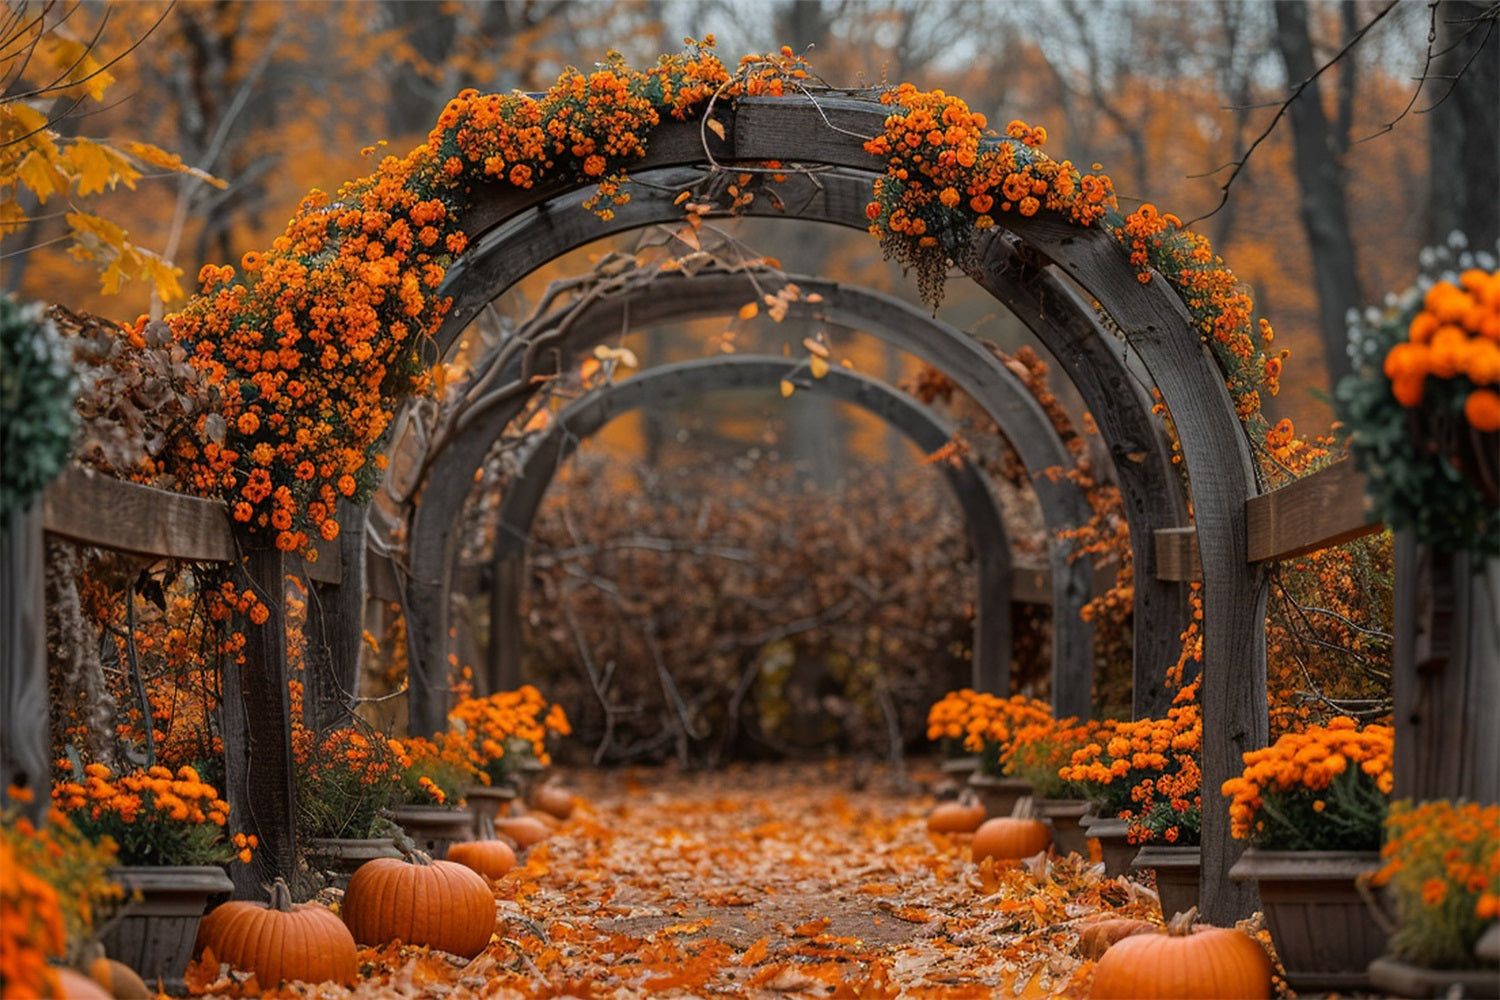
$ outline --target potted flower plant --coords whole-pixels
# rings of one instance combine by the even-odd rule
[[[1002,762],[1007,772],[1028,782],[1031,786],[1038,816],[1048,821],[1053,827],[1053,845],[1057,852],[1087,854],[1085,833],[1079,822],[1091,806],[1082,786],[1061,777],[1059,771],[1071,761],[1072,754],[1087,743],[1092,729],[1073,718],[1056,720],[1050,718],[1025,724],[1016,730]]]
[[[59,981],[61,961],[74,966],[82,964],[85,945],[93,937],[95,927],[118,902],[123,890],[107,876],[118,855],[112,840],[92,841],[81,834],[65,815],[53,807],[40,827],[14,807],[0,813],[0,874],[0,912],[4,913],[3,951],[7,957],[0,964],[0,996],[65,996],[67,983]],[[6,798],[23,806],[33,799],[29,789],[11,787]]]
[[[1392,783],[1393,729],[1385,724],[1358,725],[1354,719],[1342,716],[1281,737],[1269,747],[1245,753],[1243,774],[1223,783],[1221,792],[1230,798],[1231,835],[1251,844],[1230,871],[1231,879],[1257,882],[1268,926],[1291,985],[1300,991],[1368,989],[1367,964],[1384,949],[1385,938],[1355,883],[1359,877],[1374,873]]]
[[[101,938],[108,953],[136,970],[147,981],[161,980],[180,991],[197,926],[211,897],[234,888],[223,866],[236,859],[247,864],[258,841],[254,835],[227,834],[229,806],[189,765],[174,773],[161,765],[114,775],[106,765],[92,762],[53,787],[54,804],[84,836],[97,843],[108,837],[118,848],[118,863],[109,873],[129,893],[126,905],[103,930]]]
[[[1370,981],[1377,988],[1398,996],[1452,996],[1451,987],[1459,985],[1467,996],[1500,996],[1500,968],[1493,953],[1486,958],[1475,952],[1483,935],[1495,935],[1500,919],[1500,805],[1436,800],[1418,803],[1402,799],[1392,804],[1385,825],[1385,842],[1381,849],[1381,867],[1368,879],[1394,911],[1395,920],[1388,944],[1388,954],[1375,959],[1369,966]]]
[[[354,725],[332,729],[321,735],[294,723],[292,735],[298,810],[297,823],[299,840],[306,852],[311,868],[330,873],[336,884],[343,882],[359,864],[376,857],[400,857],[392,838],[394,831],[392,823],[384,814],[400,795],[401,768],[387,738],[377,731]]]
[[[929,710],[929,738],[962,739],[963,749],[977,755],[977,766],[968,781],[991,817],[1009,815],[1021,798],[1031,794],[1031,785],[1024,778],[1008,773],[1004,759],[1018,731],[1024,725],[1044,722],[1051,719],[1050,707],[1044,702],[1022,695],[1007,697],[965,689],[948,694]]]
[[[415,737],[388,741],[399,769],[397,802],[387,811],[395,823],[403,828],[420,849],[435,859],[443,859],[450,844],[471,837],[473,815],[464,805],[465,790],[479,781],[481,772],[470,742],[464,734],[450,730],[432,737]]]
[[[1196,699],[1199,683],[1196,679],[1178,692],[1166,717],[1101,723],[1088,743],[1074,753],[1070,764],[1058,772],[1063,779],[1078,783],[1097,804],[1099,819],[1088,827],[1089,836],[1099,839],[1105,851],[1106,870],[1113,874],[1121,873],[1121,854],[1130,850],[1132,867],[1154,869],[1164,914],[1169,917],[1196,904],[1200,855],[1198,845],[1201,832],[1201,716]],[[1120,839],[1132,847],[1121,847]]]
[[[476,833],[486,818],[494,820],[502,804],[526,793],[533,777],[551,763],[547,743],[549,737],[567,735],[571,729],[562,705],[548,703],[539,690],[530,684],[513,690],[497,692],[485,697],[463,697],[449,714],[450,727],[466,738],[479,769],[479,782],[467,789],[467,799],[475,820]]]

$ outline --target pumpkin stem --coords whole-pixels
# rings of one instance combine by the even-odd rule
[[[1187,910],[1176,914],[1166,923],[1166,931],[1170,936],[1179,937],[1190,936],[1193,932],[1193,927],[1197,920],[1198,910],[1196,906],[1192,906]]]
[[[270,908],[279,912],[290,912],[292,908],[292,898],[289,888],[283,878],[278,876],[275,881],[268,889]]]
[[[398,824],[393,837],[394,847],[409,861],[416,863],[429,864],[431,859],[417,848],[416,844]]]

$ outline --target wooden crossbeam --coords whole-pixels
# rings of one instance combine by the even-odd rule
[[[1249,499],[1246,505],[1248,562],[1257,563],[1289,559],[1384,530],[1384,523],[1372,516],[1365,477],[1347,457],[1283,487]],[[1189,527],[1158,530],[1155,535],[1159,579],[1189,581],[1201,580],[1195,528]]]

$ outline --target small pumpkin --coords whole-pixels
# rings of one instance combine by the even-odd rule
[[[464,865],[490,880],[497,880],[516,866],[517,859],[514,851],[508,842],[496,838],[492,819],[486,816],[481,822],[480,837],[475,840],[456,843],[450,846],[447,853],[447,860]]]
[[[988,819],[976,829],[971,846],[972,856],[975,862],[989,857],[998,860],[1021,860],[1047,850],[1051,844],[1051,829],[1044,821],[1006,816]]]
[[[1139,934],[1160,932],[1160,926],[1146,920],[1123,917],[1107,917],[1093,920],[1083,925],[1079,930],[1078,951],[1081,957],[1097,961],[1112,945],[1125,938]]]
[[[1090,997],[1094,1000],[1267,1000],[1273,996],[1272,964],[1264,948],[1251,936],[1231,928],[1194,927],[1195,908],[1175,916],[1162,933],[1138,934],[1124,938],[1106,950],[1096,966]]]
[[[361,865],[350,878],[343,900],[343,919],[359,945],[378,946],[396,940],[446,951],[464,958],[473,958],[488,945],[496,924],[495,898],[485,880],[474,870],[453,861],[432,860],[419,852],[412,852],[408,859],[378,858]]]
[[[982,802],[972,795],[966,795],[958,799],[942,802],[934,807],[927,818],[927,828],[930,832],[950,834],[955,833],[974,833],[987,817],[987,812]]]
[[[532,808],[561,820],[567,820],[571,815],[575,807],[575,798],[573,794],[558,785],[549,782],[536,785],[528,798]]]
[[[66,967],[58,967],[53,970],[56,974],[58,983],[58,995],[69,1000],[115,1000],[115,995],[89,976],[75,969]]]
[[[217,958],[244,972],[254,972],[259,982],[269,987],[284,981],[322,982],[329,981],[351,986],[357,977],[356,945],[349,930],[334,912],[314,902],[293,905],[286,883],[279,878],[270,890],[270,902],[232,901],[220,905],[202,918],[194,946],[195,957],[210,947]]]
[[[96,940],[87,942],[82,946],[79,967],[87,977],[105,989],[108,994],[118,1000],[154,1000],[157,993],[148,986],[136,971],[123,963],[108,957],[102,944]]]
[[[553,833],[552,829],[534,815],[498,818],[494,824],[496,832],[513,840],[521,850],[525,850],[546,839]]]

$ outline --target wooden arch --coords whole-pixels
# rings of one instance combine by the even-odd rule
[[[1244,848],[1230,837],[1227,806],[1216,788],[1241,768],[1241,754],[1268,741],[1264,624],[1266,583],[1263,569],[1248,562],[1245,500],[1259,492],[1249,446],[1219,368],[1198,335],[1183,303],[1162,279],[1141,284],[1125,253],[1110,235],[1096,228],[1083,229],[1039,213],[1030,218],[1005,214],[998,221],[1003,228],[977,236],[970,271],[976,281],[1024,318],[1055,295],[1041,277],[1051,265],[1091,295],[1113,330],[1134,349],[1174,420],[1191,489],[1202,575],[1203,633],[1203,790],[1202,912],[1209,921],[1222,924],[1253,912],[1257,902],[1254,887],[1230,881],[1227,871]],[[650,132],[646,154],[632,171],[637,181],[661,182],[657,168],[766,162],[840,168],[870,180],[884,171],[884,162],[862,149],[865,139],[882,134],[889,108],[872,99],[820,95],[776,98],[748,98],[712,107],[714,127],[668,120]],[[517,275],[526,273],[560,252],[543,225],[511,234],[511,240],[486,241],[481,237],[523,212],[578,184],[560,180],[526,189],[475,186],[465,228],[480,250],[504,245]],[[813,177],[818,209],[778,197],[789,216],[838,219],[852,225],[869,199],[848,200],[862,185],[841,188],[843,203],[835,204],[826,171]],[[446,288],[467,302],[493,297],[504,288],[476,270],[456,273]],[[1078,384],[1112,448],[1118,444],[1115,407],[1097,407],[1084,377]],[[1081,313],[1089,328],[1078,327],[1079,344],[1098,341],[1104,354],[1116,339],[1096,317]],[[1141,560],[1146,538],[1132,521],[1139,583],[1151,580],[1155,559]],[[1073,345],[1040,334],[1056,358],[1066,359]],[[664,205],[656,221],[671,219]]]
[[[1092,571],[1087,560],[1074,559],[1074,546],[1056,535],[1084,524],[1092,512],[1080,489],[1071,480],[1044,475],[1045,470],[1069,467],[1073,460],[1049,419],[1024,383],[985,346],[903,301],[876,292],[800,275],[790,277],[812,301],[795,300],[788,304],[788,317],[819,320],[864,331],[945,370],[996,422],[1030,472],[1050,534],[1049,554],[1054,620],[1076,623],[1078,627],[1053,631],[1054,708],[1064,715],[1089,715],[1093,657],[1091,630],[1079,614],[1091,591]],[[487,450],[524,401],[509,390],[520,376],[521,364],[514,362],[489,382],[496,388],[467,407],[464,429],[428,458],[427,486],[413,515],[410,536],[412,576],[407,585],[408,625],[414,638],[409,662],[418,665],[410,690],[408,715],[430,726],[441,725],[443,706],[432,700],[434,683],[448,660],[447,584],[454,568],[454,524]],[[626,322],[639,324],[722,315],[787,276],[775,272],[713,271],[687,278],[665,274],[597,299],[577,312],[564,306],[530,323],[516,338],[546,343],[554,365],[566,365],[575,354],[619,331]],[[1006,689],[998,667],[986,671],[985,686],[996,691]]]
[[[821,378],[791,374],[796,363],[779,356],[725,355],[662,365],[591,392],[568,405],[521,457],[520,471],[508,480],[498,511],[491,604],[488,679],[492,690],[510,690],[520,685],[522,652],[520,610],[527,545],[533,521],[557,470],[578,445],[618,417],[636,409],[676,399],[738,389],[759,389],[775,393],[782,379],[792,377],[800,388],[825,393],[877,416],[923,451],[932,452],[951,440],[955,429],[920,401],[871,376],[834,366]],[[937,466],[959,504],[976,564],[975,635],[973,649],[973,683],[978,689],[1008,692],[1011,651],[1010,610],[1012,571],[1009,542],[1003,519],[985,476],[966,458],[955,464],[941,463]],[[1054,705],[1055,710],[1072,713],[1071,707]]]
[[[1166,667],[1176,661],[1190,611],[1184,582],[1159,578],[1155,532],[1189,524],[1187,492],[1145,388],[1152,380],[1130,343],[1120,335],[1104,336],[1094,308],[1033,251],[1002,238],[990,243],[991,268],[976,279],[1035,334],[1079,391],[1101,431],[1115,468],[1130,529],[1135,577],[1133,616],[1134,675],[1133,714],[1137,717],[1165,716],[1173,693],[1161,684]],[[707,183],[712,174],[699,168],[667,168],[635,173],[648,181],[605,223],[581,206],[588,191],[564,192],[517,211],[472,244],[469,252],[452,269],[444,291],[454,294],[454,307],[438,336],[438,350],[447,351],[463,327],[492,299],[546,261],[607,235],[680,219],[673,193]],[[811,178],[793,174],[775,188],[777,197],[761,196],[741,213],[779,219],[790,205],[798,218],[864,230],[868,221],[863,210],[872,197],[873,173],[834,167]],[[928,356],[927,361],[953,378],[955,371]],[[907,307],[912,317],[927,318],[922,311]],[[943,342],[943,338],[922,337],[924,343]],[[949,328],[944,336],[965,337]]]

